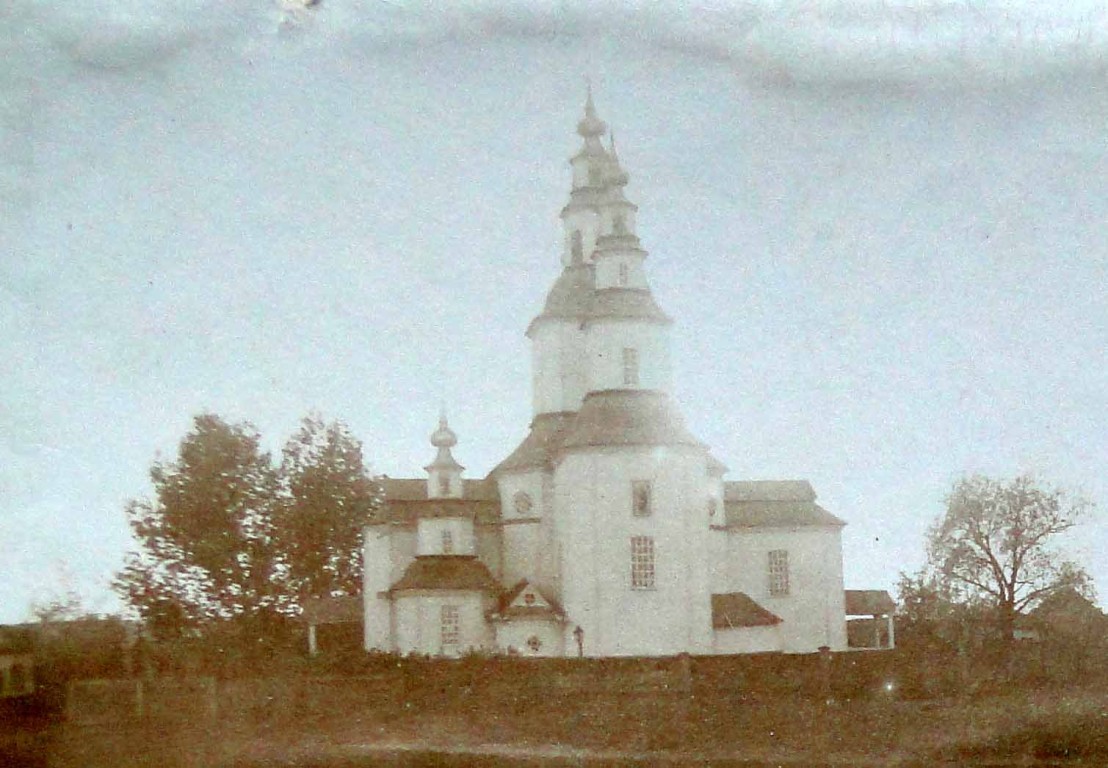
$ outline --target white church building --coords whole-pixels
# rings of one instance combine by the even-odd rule
[[[807,481],[728,481],[724,465],[688,430],[671,394],[670,319],[656,303],[648,283],[645,252],[636,234],[636,207],[623,194],[628,180],[589,96],[577,131],[584,143],[572,160],[572,189],[561,214],[564,230],[561,273],[526,332],[532,346],[533,417],[527,437],[483,480],[465,479],[452,451],[458,440],[443,417],[430,441],[438,451],[420,479],[385,479],[386,506],[365,529],[363,613],[365,649],[450,656],[475,651],[543,656],[620,656],[845,650],[847,641],[841,538],[844,522],[821,507]]]

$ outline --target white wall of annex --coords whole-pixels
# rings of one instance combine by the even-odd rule
[[[560,622],[549,620],[515,620],[496,623],[495,627],[496,637],[496,645],[501,653],[515,652],[522,656],[547,657],[556,657],[564,655],[564,647],[562,627]],[[534,651],[528,647],[528,640],[532,637],[537,637],[540,642],[539,651]]]
[[[783,651],[800,653],[813,652],[824,644],[837,651],[846,649],[846,638],[840,528],[806,527],[731,530],[720,534],[727,538],[726,559],[723,568],[713,569],[717,573],[724,572],[723,583],[712,584],[715,592],[744,592],[764,607],[784,619],[780,627]],[[789,577],[789,595],[771,597],[769,590],[768,553],[773,550],[788,551]]]
[[[363,527],[363,628],[364,646],[366,650],[378,649],[385,652],[395,649],[391,631],[390,600],[386,597],[379,597],[380,593],[386,592],[392,584],[389,527],[381,525]]]
[[[713,652],[719,654],[742,654],[766,652],[775,652],[783,650],[780,625],[775,626],[717,629],[714,633]]]
[[[472,650],[493,649],[492,634],[484,618],[485,610],[488,606],[488,599],[478,592],[413,592],[397,596],[395,600],[397,649],[401,654],[414,653],[442,655],[444,650],[441,641],[441,611],[443,605],[455,605],[459,607],[460,641],[455,651],[459,654]]]

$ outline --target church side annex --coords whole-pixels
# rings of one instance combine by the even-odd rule
[[[528,435],[484,480],[467,480],[452,451],[458,440],[443,416],[430,441],[437,451],[423,479],[385,479],[386,508],[364,531],[364,643],[367,650],[452,656],[474,651],[540,656],[633,656],[846,650],[847,640],[841,537],[844,522],[821,507],[807,481],[724,481],[726,467],[688,430],[671,394],[669,335],[672,322],[653,298],[645,269],[646,255],[635,232],[637,207],[624,196],[628,179],[589,94],[577,131],[584,143],[572,160],[572,190],[561,215],[564,231],[561,273],[526,333],[532,344],[533,418]]]

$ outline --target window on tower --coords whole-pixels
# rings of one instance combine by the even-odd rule
[[[571,250],[572,262],[575,264],[580,264],[583,260],[583,239],[580,230],[575,230],[571,236]]]
[[[449,555],[454,553],[454,547],[453,534],[450,529],[443,529],[441,535],[442,553],[445,555]]]
[[[623,381],[623,385],[629,387],[637,387],[639,384],[639,359],[638,350],[633,348],[623,348],[622,353]]]
[[[618,267],[618,285],[621,287],[627,287],[629,280],[629,268],[627,264],[623,262],[621,262]]]
[[[630,538],[631,548],[631,589],[646,590],[655,589],[655,561],[654,538],[647,536],[634,536]]]
[[[652,485],[649,480],[637,480],[632,482],[632,511],[634,516],[642,517],[649,516],[652,510],[651,505],[651,497]]]
[[[438,480],[439,492],[441,496],[450,496],[450,478],[445,474],[440,474]]]
[[[768,570],[769,590],[770,596],[785,596],[789,594],[789,578],[788,555],[787,550],[774,550],[768,552]]]

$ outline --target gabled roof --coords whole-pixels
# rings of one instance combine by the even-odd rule
[[[805,480],[757,480],[753,481],[735,481],[725,483],[725,501],[813,501],[817,498],[814,490],[809,482]]]
[[[728,482],[724,484],[724,499],[725,525],[729,528],[797,527],[813,526],[820,527],[843,527],[846,523],[815,503],[816,496],[810,484],[803,480],[784,481],[750,481]]]
[[[845,613],[849,616],[879,616],[893,613],[897,605],[886,590],[845,590]]]
[[[504,619],[521,619],[526,618],[549,619],[563,619],[565,614],[560,604],[535,587],[526,579],[522,579],[511,589],[502,594],[498,602],[497,616]],[[528,587],[541,599],[541,604],[531,605],[520,604],[519,597]]]
[[[746,594],[741,592],[711,594],[712,621],[713,629],[742,628],[772,626],[782,622],[781,618],[761,606]]]
[[[342,597],[310,598],[303,602],[302,607],[301,619],[306,623],[315,625],[354,622],[361,622],[363,618],[363,602],[361,596],[346,596]]]
[[[532,422],[530,432],[516,449],[490,473],[490,477],[500,473],[537,468],[552,468],[553,459],[561,447],[576,416],[575,412],[556,412],[537,415]]]
[[[501,591],[501,586],[493,577],[484,563],[473,556],[443,556],[417,556],[408,567],[402,577],[390,588],[389,593],[411,590],[429,590],[482,591],[497,594]]]
[[[1039,603],[1030,613],[1033,617],[1050,620],[1086,620],[1105,621],[1108,617],[1090,600],[1071,587],[1067,587],[1054,592],[1042,599]]]
[[[665,393],[649,390],[614,389],[591,392],[587,395],[563,443],[563,449],[592,446],[670,446],[683,445],[705,448],[686,428],[683,418]]]

